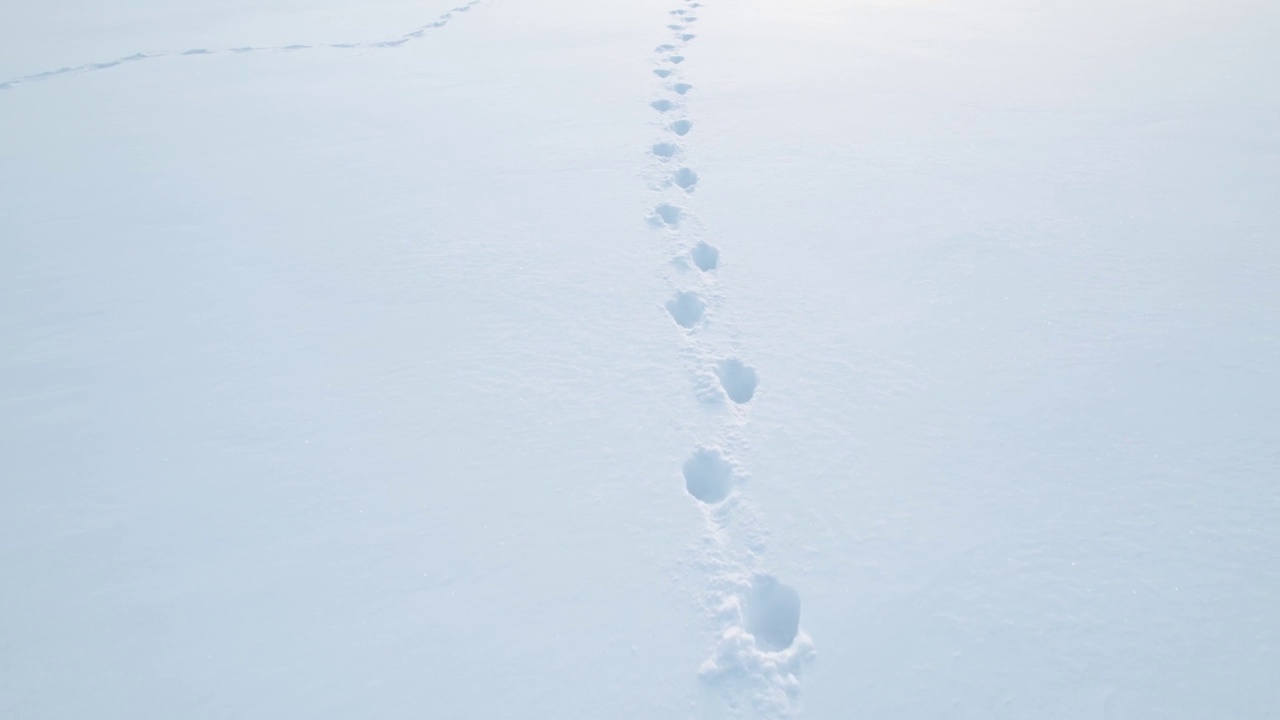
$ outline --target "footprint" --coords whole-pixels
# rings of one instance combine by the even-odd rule
[[[673,143],[657,143],[652,148],[652,152],[655,156],[666,159],[674,157],[679,151],[679,146]]]
[[[674,45],[668,44],[664,44],[656,47],[654,52],[661,53],[672,51],[678,48]]]
[[[682,470],[686,483],[686,489],[695,499],[707,504],[719,503],[728,497],[733,485],[733,470],[718,449],[700,447],[684,462]]]
[[[683,213],[683,208],[666,203],[662,203],[655,207],[653,218],[657,224],[661,224],[671,228],[676,228]]]
[[[675,92],[681,95],[683,95],[693,88],[692,84],[686,83],[677,83],[672,86],[672,88]]]
[[[294,45],[285,46],[281,49],[284,51],[295,51],[305,49],[309,49],[310,46],[301,44],[292,44]]]
[[[110,62],[97,63],[89,65],[89,68],[93,70],[100,70],[105,69],[119,65],[121,61],[108,61]]]
[[[235,48],[231,48],[230,52],[238,54],[253,52],[257,49],[256,48],[250,47],[239,47]]]
[[[209,50],[202,48],[194,48],[183,52],[182,55],[194,55],[213,54]]]
[[[400,38],[400,39],[378,42],[371,44],[375,47],[385,48],[396,47],[404,44],[407,42],[407,38]]]
[[[703,241],[699,241],[690,251],[691,258],[698,269],[703,272],[708,272],[715,269],[718,265],[719,259],[719,250],[715,247]]]
[[[689,168],[685,167],[676,171],[673,176],[673,180],[676,185],[691,193],[698,180],[697,174]]]
[[[670,11],[669,10],[669,14],[674,15],[684,15],[687,11],[683,9],[675,9]]]
[[[696,292],[677,291],[673,297],[666,302],[665,306],[675,322],[686,329],[694,327],[702,319],[705,309],[705,304]]]
[[[687,33],[685,33],[680,35],[680,39],[685,42],[691,41],[691,40],[695,39],[696,35]]]
[[[670,130],[679,136],[683,136],[690,132],[693,126],[693,122],[687,119],[682,119],[671,123],[668,127]]]
[[[773,652],[784,650],[791,646],[799,632],[800,596],[794,588],[780,582],[771,575],[757,574],[753,578],[744,602],[746,629],[753,636],[759,648]]]
[[[121,58],[121,62],[130,62],[142,60],[147,59],[149,56],[147,54],[139,52],[127,57]]]
[[[675,103],[666,99],[660,99],[650,103],[651,107],[660,112],[665,112],[669,111],[675,107]]]
[[[717,364],[716,373],[727,396],[736,404],[744,404],[750,401],[753,397],[758,384],[758,375],[755,369],[745,364],[736,358],[728,358]]]
[[[661,78],[665,78],[671,75],[675,71],[668,69],[656,69],[652,71]]]
[[[668,56],[667,61],[676,64],[682,63],[685,59],[685,57],[681,55],[673,55],[669,57]]]
[[[340,43],[336,44],[331,44],[330,47],[335,48],[348,49],[357,47],[357,44],[353,43]]]
[[[668,24],[667,28],[676,31],[681,31],[685,29],[684,25],[674,24]]]

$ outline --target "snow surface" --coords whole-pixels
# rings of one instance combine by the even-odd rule
[[[464,4],[375,0],[207,0],[199,4],[49,0],[0,11],[0,718],[1267,718],[1280,706],[1280,212],[1280,5],[1259,1],[1013,3],[1007,1],[477,0]]]

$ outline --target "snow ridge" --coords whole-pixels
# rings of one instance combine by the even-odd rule
[[[278,52],[293,52],[317,49],[381,49],[397,47],[425,36],[428,31],[448,24],[457,14],[469,11],[472,6],[479,4],[482,0],[470,0],[440,15],[431,22],[394,37],[375,41],[334,43],[313,45],[303,44],[293,44],[273,46],[244,46],[222,49],[192,48],[180,51],[168,51],[151,53],[141,52],[108,61],[61,67],[57,69],[36,73],[0,82],[0,90],[7,90],[26,83],[99,71],[156,58]]]
[[[732,341],[719,340],[707,329],[724,303],[715,279],[722,262],[720,249],[706,240],[706,227],[690,208],[702,177],[685,162],[690,140],[697,137],[688,99],[695,86],[681,78],[686,46],[697,36],[690,31],[702,2],[685,0],[684,6],[668,11],[674,40],[657,46],[654,73],[660,80],[660,93],[648,103],[660,116],[662,138],[649,149],[654,169],[651,189],[660,196],[647,218],[651,227],[665,235],[673,249],[673,294],[663,303],[688,350],[697,374],[696,392],[703,405],[720,418],[718,432],[698,443],[680,467],[687,493],[703,512],[707,531],[697,551],[698,564],[711,578],[704,605],[718,627],[713,649],[698,671],[716,703],[728,715],[775,720],[799,715],[799,677],[802,666],[816,655],[812,641],[800,627],[801,600],[798,591],[765,571],[762,560],[768,535],[743,490],[747,475],[737,459],[745,444],[742,432],[761,383],[760,375]]]

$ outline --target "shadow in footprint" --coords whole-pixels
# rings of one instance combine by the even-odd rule
[[[660,112],[665,112],[669,111],[675,107],[675,103],[666,99],[660,99],[650,103],[651,107]]]
[[[183,52],[182,55],[186,56],[195,55],[199,55],[212,54],[210,50],[202,48],[194,48]]]
[[[693,122],[687,119],[683,119],[671,123],[668,127],[670,130],[679,136],[684,136],[693,128]]]
[[[703,241],[699,241],[689,252],[695,266],[702,272],[708,272],[715,269],[718,265],[719,259],[719,250],[715,247]]]
[[[679,151],[679,146],[673,143],[658,143],[653,146],[651,151],[653,155],[663,159],[668,159],[674,157]]]
[[[717,363],[716,374],[727,396],[736,404],[744,404],[750,401],[753,397],[758,384],[758,375],[755,369],[745,364],[736,358],[729,358]]]
[[[683,95],[693,88],[692,84],[686,83],[677,83],[672,86],[672,88],[675,92],[681,95]]]
[[[653,69],[654,74],[662,78],[666,78],[673,74],[674,71],[669,69]]]
[[[672,51],[677,49],[677,47],[673,45],[669,44],[664,44],[656,47],[655,52],[659,53],[663,53]]]
[[[801,602],[799,592],[768,574],[758,574],[753,577],[751,585],[744,602],[746,628],[754,637],[759,648],[774,652],[783,650],[791,646],[798,634]]]
[[[681,55],[674,55],[667,58],[668,62],[675,64],[681,64],[685,59],[685,57]]]
[[[727,498],[733,486],[733,469],[718,449],[708,448],[698,448],[684,463],[682,469],[686,484],[686,488],[690,495],[701,502],[709,504],[719,503]]]
[[[691,41],[693,39],[697,36],[694,34],[685,33],[680,35],[680,39],[685,42]]]
[[[694,327],[702,319],[705,309],[705,304],[696,292],[677,291],[673,297],[665,303],[666,308],[675,322],[686,329]]]
[[[665,203],[656,206],[651,220],[656,224],[674,228],[678,226],[681,217],[683,213],[683,209],[673,205]]]
[[[677,170],[673,176],[673,182],[681,188],[691,192],[698,181],[698,176],[692,169],[685,167]]]

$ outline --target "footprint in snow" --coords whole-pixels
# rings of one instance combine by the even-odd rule
[[[686,83],[677,83],[672,86],[672,90],[673,90],[678,94],[682,95],[686,94],[689,90],[693,89],[693,85]]]
[[[678,48],[674,45],[668,44],[664,44],[656,47],[655,52],[659,53],[663,53],[672,51]]]
[[[683,31],[685,28],[685,26],[678,24],[668,24],[667,28],[676,31]]]
[[[663,203],[656,206],[650,221],[657,225],[661,225],[670,228],[677,228],[683,213],[683,209],[677,206],[666,203]]]
[[[692,328],[702,319],[705,309],[705,304],[696,292],[677,291],[673,297],[666,302],[665,306],[674,321],[682,327],[687,329]]]
[[[652,154],[662,159],[669,159],[675,156],[679,151],[679,146],[673,143],[664,143],[656,143],[651,150]]]
[[[183,52],[182,55],[187,56],[193,55],[197,55],[212,54],[210,50],[202,48],[194,48]]]
[[[698,180],[697,174],[690,168],[685,167],[677,170],[673,175],[673,181],[675,184],[688,192],[692,192]]]
[[[682,41],[686,42],[690,41],[696,37],[696,35],[687,33],[684,33],[679,36]]]
[[[667,61],[671,63],[676,64],[682,63],[685,59],[685,57],[681,55],[672,55],[667,58]]]
[[[758,375],[755,369],[736,358],[729,358],[719,362],[716,369],[716,374],[726,395],[736,404],[744,404],[752,400],[758,384]]]
[[[676,107],[674,102],[666,99],[660,99],[650,103],[651,107],[660,112],[668,112]]]
[[[674,71],[670,69],[654,69],[653,71],[655,75],[659,76],[661,78],[666,78],[673,74]]]
[[[696,499],[705,504],[713,504],[721,502],[727,498],[733,488],[734,480],[733,468],[718,449],[700,447],[683,463],[682,472],[685,479],[687,492]]]
[[[780,582],[771,575],[757,573],[754,577],[743,601],[746,629],[754,638],[758,648],[771,652],[784,650],[791,646],[798,634],[801,603],[799,593],[792,587]]]
[[[690,251],[690,256],[695,266],[702,272],[709,272],[717,267],[719,263],[719,251],[716,247],[709,244],[704,241],[699,241]]]
[[[693,126],[692,120],[684,119],[683,119],[672,122],[667,128],[679,136],[685,136],[690,132]]]

